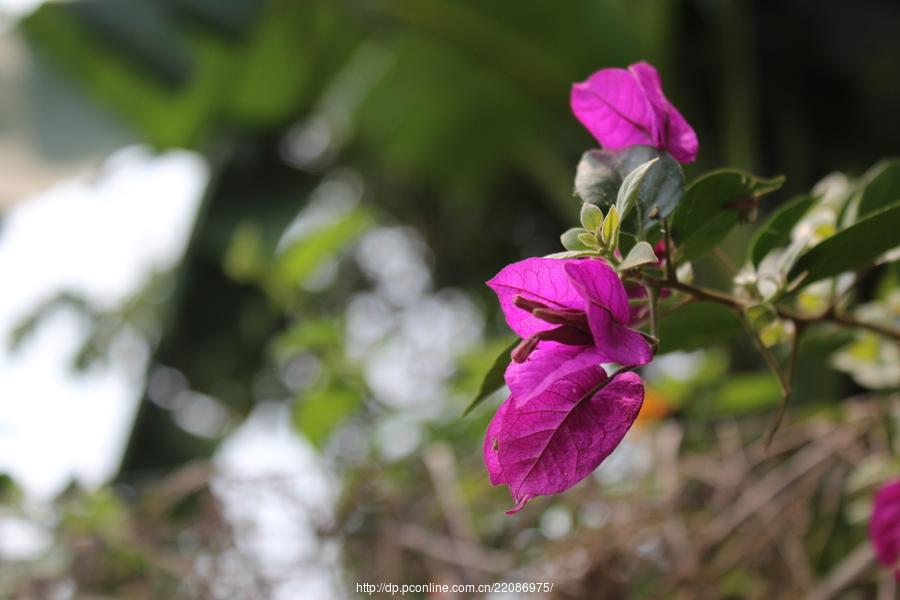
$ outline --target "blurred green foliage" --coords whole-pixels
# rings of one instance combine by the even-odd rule
[[[398,411],[374,394],[348,333],[351,300],[378,287],[356,254],[361,236],[380,228],[409,225],[422,237],[421,255],[437,290],[460,288],[487,314],[485,341],[454,355],[449,388],[438,412],[424,419],[421,446],[446,442],[460,460],[460,493],[478,512],[478,527],[487,546],[522,549],[523,563],[560,549],[539,536],[540,523],[524,520],[514,526],[490,517],[507,499],[501,490],[489,489],[477,458],[490,401],[464,420],[455,419],[472,396],[484,400],[495,386],[477,387],[507,343],[483,282],[510,260],[558,251],[558,233],[577,221],[579,204],[572,193],[576,162],[595,143],[568,112],[568,86],[599,68],[646,59],[660,67],[668,95],[699,132],[700,161],[686,168],[688,210],[675,214],[675,231],[701,284],[727,284],[748,253],[757,268],[769,252],[788,243],[790,228],[810,209],[808,196],[785,203],[834,168],[857,174],[899,146],[900,8],[888,0],[857,3],[630,0],[567,3],[466,0],[82,0],[44,5],[18,25],[38,61],[111,114],[137,139],[157,149],[188,148],[206,155],[213,171],[184,260],[172,275],[175,291],[163,307],[136,300],[110,316],[82,305],[97,325],[92,354],[101,355],[114,322],[148,321],[156,342],[151,370],[163,365],[182,373],[191,389],[218,399],[237,423],[260,402],[275,400],[291,407],[293,424],[345,478],[337,535],[348,538],[347,561],[363,573],[374,568],[372,544],[408,515],[445,535],[427,469],[416,457],[384,461],[377,455],[376,429]],[[713,453],[713,430],[772,409],[779,401],[778,387],[750,347],[736,339],[743,330],[735,314],[716,304],[664,304],[660,352],[701,351],[691,372],[659,375],[653,386],[693,447]],[[873,259],[897,240],[897,162],[886,162],[867,172],[854,223],[801,258],[796,270],[827,278],[844,269],[845,246],[867,244]],[[144,484],[196,459],[210,457],[221,440],[195,436],[178,425],[170,409],[147,396],[142,404],[117,482]],[[104,591],[149,569],[116,531],[141,529],[143,515],[131,515],[114,493],[104,491],[70,500],[63,529],[85,530],[116,549],[105,582],[85,581]],[[854,358],[869,348],[864,340],[825,330],[804,339],[796,369],[794,402],[801,411],[835,403],[861,389],[849,377],[827,366],[828,356],[846,344]],[[823,500],[808,535],[817,557],[813,573],[826,574],[862,536]],[[758,564],[731,569],[706,592],[750,598],[770,592]],[[290,227],[314,209],[321,190],[352,196],[347,206],[298,234]],[[684,490],[683,508],[731,497],[699,477]],[[856,283],[857,298],[870,301],[892,273],[880,266]],[[344,451],[339,435],[344,424],[363,435],[364,459]],[[592,547],[598,575],[618,572],[616,559]],[[758,210],[772,216],[753,240],[743,223]],[[653,597],[660,580],[635,577],[634,597]],[[430,572],[421,552],[403,571],[412,578]],[[299,385],[284,375],[295,365],[314,365]],[[721,190],[703,195],[709,185],[726,188],[736,205],[721,212]],[[638,492],[656,503],[660,483],[650,482]],[[396,332],[403,317],[373,314]],[[35,312],[82,301],[65,295]],[[696,179],[701,172],[725,165],[739,169]],[[590,507],[590,496],[572,499],[572,510]],[[788,178],[754,179],[744,171]],[[65,139],[72,131],[61,127],[52,134]]]

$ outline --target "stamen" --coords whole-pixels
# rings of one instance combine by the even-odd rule
[[[545,309],[549,307],[539,302],[524,297],[520,295],[516,295],[514,298],[513,304],[517,307],[530,312],[540,309]]]
[[[589,332],[579,327],[566,325],[538,333],[535,337],[541,340],[554,341],[564,344],[576,346],[589,345],[593,345],[593,338]]]
[[[563,309],[559,310],[549,309],[536,309],[531,313],[537,318],[553,324],[567,325],[580,328],[587,330],[588,326],[587,316],[583,311],[571,309]]]
[[[519,363],[525,362],[533,350],[537,347],[539,340],[539,336],[532,336],[522,340],[511,353],[511,357],[514,362]]]

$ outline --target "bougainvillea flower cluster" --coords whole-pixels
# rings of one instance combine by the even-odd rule
[[[596,72],[583,82],[574,84],[571,93],[571,107],[574,114],[605,148],[616,150],[638,145],[649,145],[668,152],[681,163],[690,163],[695,160],[698,150],[698,139],[693,129],[664,95],[659,75],[654,67],[645,62],[638,62],[626,68],[607,68]]]
[[[900,582],[900,480],[887,483],[881,487],[876,495],[872,514],[869,525],[869,534],[879,561],[883,566],[893,569],[895,577]]]
[[[487,430],[482,452],[492,485],[507,484],[516,504],[509,513],[520,511],[534,496],[561,493],[587,476],[618,446],[640,412],[644,396],[643,383],[633,369],[651,361],[654,352],[645,336],[630,326],[646,314],[640,304],[646,298],[642,289],[627,289],[611,264],[599,256],[571,258],[531,258],[506,266],[487,284],[496,294],[508,325],[522,340],[514,349],[504,377],[511,394],[499,407]],[[694,161],[698,147],[695,132],[663,94],[659,75],[651,65],[641,62],[624,69],[603,69],[572,88],[571,104],[573,112],[602,145],[613,151],[636,145],[649,145],[666,151],[683,163]],[[605,367],[619,365],[611,376]],[[606,251],[616,253],[614,242]],[[606,256],[615,262],[618,254]]]
[[[600,258],[573,259],[531,258],[507,266],[488,282],[498,297],[509,327],[523,339],[513,352],[505,377],[511,395],[499,408],[488,429],[484,445],[485,462],[493,485],[507,484],[517,505],[510,512],[519,511],[532,497],[563,492],[593,471],[618,446],[639,412],[643,397],[643,387],[638,375],[627,371],[609,380],[600,363],[616,363],[626,366],[644,365],[652,359],[652,348],[641,333],[628,328],[630,313],[626,290],[614,269]]]

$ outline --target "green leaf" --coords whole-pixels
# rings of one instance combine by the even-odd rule
[[[652,227],[675,210],[684,196],[684,176],[680,164],[667,153],[647,146],[635,146],[623,152],[621,158],[621,168],[623,173],[631,173],[639,166],[654,159],[659,159],[651,164],[640,185],[634,205],[641,233]]]
[[[295,403],[293,411],[293,421],[295,428],[307,438],[314,446],[321,448],[339,424],[360,405],[360,396],[358,392],[345,387],[330,386],[325,388],[305,392]]]
[[[588,232],[581,228],[571,228],[563,233],[560,237],[561,244],[566,250],[573,251],[582,251],[587,250],[590,248],[580,240],[580,236]]]
[[[618,271],[623,271],[637,267],[646,264],[657,263],[658,259],[649,243],[645,241],[640,241],[632,248],[624,260],[618,266]]]
[[[345,245],[356,238],[358,234],[372,224],[372,218],[368,211],[362,208],[356,208],[333,223],[326,225],[295,241],[276,257],[267,281],[267,288],[272,297],[285,304],[289,304],[295,289],[298,284],[315,273],[317,268],[340,251]]]
[[[685,194],[685,198],[674,217],[672,227],[674,240],[682,248],[685,260],[693,260],[715,247],[739,220],[744,211],[755,206],[760,197],[780,188],[784,180],[781,176],[769,179],[762,179],[731,168],[707,173],[689,185]]]
[[[593,204],[583,202],[580,214],[580,221],[585,230],[592,232],[597,232],[602,224],[604,218],[602,210]]]
[[[750,413],[762,410],[777,404],[780,398],[780,389],[777,380],[768,372],[741,375],[730,375],[716,394],[714,402],[710,408],[712,413],[719,415],[729,415]]]
[[[795,198],[780,207],[758,228],[750,242],[748,259],[757,267],[761,261],[772,249],[786,245],[790,240],[791,232],[793,228],[813,205],[815,201],[811,196],[805,195]]]
[[[584,153],[577,166],[575,181],[575,192],[584,202],[603,207],[614,205],[623,177],[619,170],[614,155],[604,150],[591,150]]]
[[[650,169],[660,158],[656,157],[640,165],[630,172],[624,179],[618,192],[615,207],[623,220],[626,217],[636,202],[640,188]]]
[[[627,176],[646,163],[654,161],[642,177],[633,206],[637,214],[635,221],[641,232],[651,227],[674,210],[684,195],[684,177],[680,164],[667,153],[648,146],[634,146],[620,151],[592,150],[583,154],[576,173],[575,190],[582,200],[602,207],[611,206],[616,203]],[[620,218],[624,218],[620,210]]]
[[[804,273],[803,285],[837,275],[843,272],[853,270],[867,266],[879,256],[900,244],[900,201],[859,221],[818,244],[801,256],[787,277],[791,280]]]
[[[660,354],[675,351],[689,351],[707,348],[711,345],[723,342],[743,332],[743,327],[735,314],[726,307],[715,303],[701,302],[687,305],[664,317],[660,323]]]
[[[894,159],[880,162],[870,169],[864,178],[868,183],[863,190],[856,216],[857,220],[862,219],[899,201],[900,201],[900,159]]]
[[[485,375],[477,394],[464,410],[461,415],[463,418],[473,410],[485,399],[491,395],[505,384],[504,375],[506,368],[510,361],[510,354],[520,342],[516,339],[498,355],[491,367]]]

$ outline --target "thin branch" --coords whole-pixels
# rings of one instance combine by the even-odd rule
[[[745,303],[741,300],[729,294],[715,290],[687,284],[676,280],[670,281],[646,275],[642,275],[642,280],[648,284],[658,288],[668,288],[677,290],[687,294],[699,300],[703,300],[718,303],[733,309],[742,309]]]
[[[841,313],[832,313],[826,316],[828,321],[848,327],[863,329],[867,330],[885,337],[891,338],[895,341],[900,342],[900,330],[895,329],[875,323],[861,321],[849,315]]]
[[[766,437],[764,447],[767,451],[773,440],[776,433],[780,427],[786,411],[788,398],[791,392],[791,388],[793,377],[796,367],[800,338],[805,327],[804,324],[795,324],[787,366],[785,370],[782,374],[783,380],[780,379],[782,392],[778,409],[774,417]]]
[[[666,276],[666,280],[671,283],[677,280],[677,276],[673,261],[672,242],[670,227],[668,219],[664,217],[663,221],[664,235],[664,255]]]
[[[848,314],[828,311],[819,315],[804,315],[789,309],[775,306],[775,309],[780,317],[791,320],[797,325],[810,325],[827,322],[849,328],[864,329],[900,343],[900,330],[876,323],[861,321]],[[641,275],[641,280],[647,284],[660,288],[670,288],[689,295],[698,300],[717,303],[735,310],[741,310],[748,305],[746,301],[727,293],[712,289],[696,286],[678,281],[670,281],[646,275]]]
[[[854,550],[837,566],[829,574],[814,590],[807,595],[807,600],[829,600],[836,597],[867,571],[876,564],[876,557],[868,541],[864,541]]]
[[[796,363],[798,358],[800,338],[805,331],[806,325],[803,323],[798,323],[794,322],[794,330],[791,342],[791,346],[787,365],[786,374],[788,382],[792,382],[794,373],[796,369]]]
[[[781,391],[781,397],[780,404],[766,437],[765,446],[767,449],[774,438],[774,436],[780,426],[786,409],[787,401],[791,393],[791,386],[789,378],[770,349],[763,342],[759,335],[741,310],[738,315],[748,334],[754,341],[758,350],[764,359],[767,365],[778,380]]]
[[[660,305],[660,310],[658,310],[658,318],[661,320],[674,313],[684,307],[697,301],[696,299],[690,296],[686,296],[675,303],[666,305]],[[649,323],[649,317],[645,317],[640,320],[630,325],[633,328],[638,329],[650,324]]]
[[[515,564],[510,555],[502,551],[485,548],[477,544],[456,540],[455,545],[451,539],[418,526],[410,524],[396,523],[391,529],[391,538],[394,543],[438,560],[452,564],[494,574],[506,574]],[[463,548],[462,554],[454,550],[459,548]]]
[[[647,289],[650,326],[650,331],[655,341],[654,344],[654,350],[658,349],[659,339],[658,312],[658,307],[659,289],[651,285],[645,285],[646,291]]]

